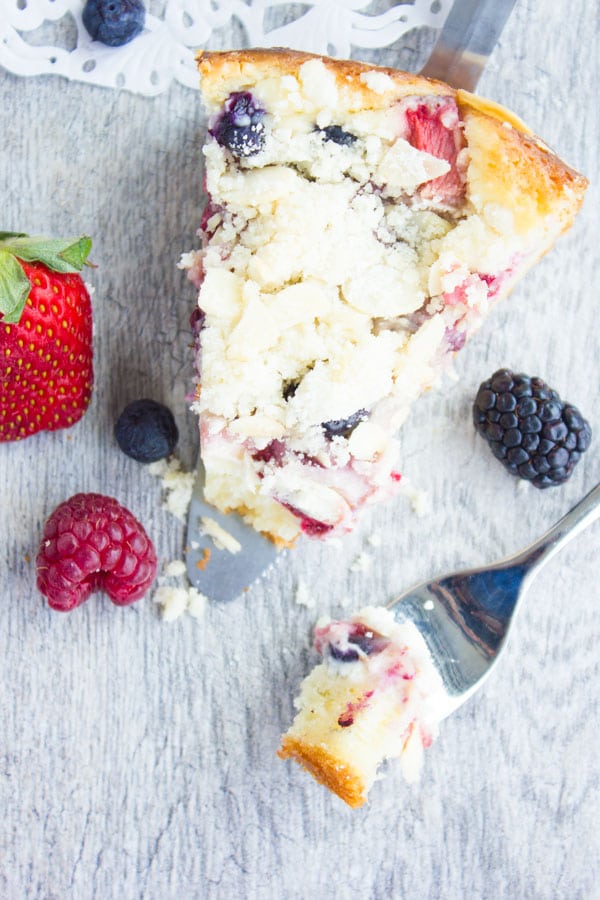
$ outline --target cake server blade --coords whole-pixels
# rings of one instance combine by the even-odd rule
[[[420,74],[432,78],[448,82],[453,87],[473,91],[477,84],[489,57],[517,0],[455,0],[446,19],[430,57]]]
[[[211,600],[223,602],[233,600],[250,587],[276,560],[280,554],[272,542],[249,526],[238,514],[223,514],[204,499],[205,472],[202,462],[198,459],[195,484],[188,514],[186,546],[185,550],[188,579],[193,586]]]

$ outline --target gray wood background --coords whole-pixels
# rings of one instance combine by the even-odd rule
[[[195,297],[176,265],[180,251],[192,247],[202,205],[202,112],[195,92],[177,87],[154,100],[49,78],[22,79],[0,71],[0,192],[3,228],[60,235],[88,231],[94,238],[96,390],[90,411],[74,429],[0,447],[0,896],[9,900],[224,898],[405,898],[409,900],[544,900],[600,897],[598,528],[586,531],[537,577],[501,664],[480,693],[444,725],[417,787],[407,787],[394,767],[374,788],[369,806],[354,813],[293,765],[276,759],[279,734],[288,726],[299,681],[314,661],[308,635],[318,613],[339,614],[341,600],[380,603],[416,580],[509,553],[538,535],[599,481],[600,402],[598,329],[600,80],[597,5],[589,0],[548,4],[519,1],[480,85],[480,92],[510,106],[593,184],[575,227],[496,312],[456,362],[460,379],[421,401],[403,433],[403,469],[431,492],[432,512],[420,519],[403,498],[370,514],[340,548],[303,543],[243,598],[227,606],[211,606],[203,623],[188,617],[165,625],[150,599],[120,611],[99,595],[69,616],[51,612],[34,589],[34,560],[43,521],[57,504],[78,490],[113,493],[140,517],[156,541],[161,562],[181,557],[184,528],[160,507],[160,483],[115,447],[112,423],[126,401],[149,395],[172,406],[181,431],[179,456],[190,467],[197,448],[196,427],[185,400],[192,378],[188,316]],[[567,486],[546,493],[520,487],[489,456],[470,424],[470,404],[478,383],[501,364],[543,376],[587,415],[596,431],[595,443]],[[293,598],[301,580],[316,598],[315,610],[299,606]],[[352,562],[367,547],[374,563],[369,574],[352,571]],[[383,539],[376,551],[367,542],[373,532]]]

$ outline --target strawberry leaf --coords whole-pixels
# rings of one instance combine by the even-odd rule
[[[21,315],[31,287],[30,283],[18,261],[9,250],[0,247],[0,313],[2,317],[1,322],[5,324],[15,324],[19,322]]]
[[[21,233],[5,231],[0,231],[0,241],[4,241],[9,238],[22,237],[26,237],[26,233]]]
[[[91,248],[92,242],[89,237],[85,236],[69,244],[59,255],[66,263],[72,265],[76,271],[80,271],[84,265],[89,265],[87,258]]]
[[[29,262],[38,262],[58,273],[74,273],[79,272],[85,263],[91,247],[91,239],[86,236],[75,239],[53,239],[44,237],[5,233],[4,240],[0,234],[1,247],[11,252],[16,258]]]

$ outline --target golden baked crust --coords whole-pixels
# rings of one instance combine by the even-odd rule
[[[204,97],[218,105],[229,95],[231,84],[235,84],[238,91],[246,70],[249,74],[258,67],[263,71],[276,70],[279,75],[296,73],[302,64],[312,59],[320,59],[335,74],[338,85],[348,96],[351,91],[355,96],[355,108],[380,108],[389,105],[391,100],[413,95],[456,95],[455,91],[447,84],[390,68],[380,67],[351,60],[336,59],[284,48],[257,49],[209,52],[200,50],[196,58],[202,80]],[[373,91],[361,77],[370,70],[388,75],[391,81],[388,91]]]
[[[340,95],[340,106],[346,110],[385,108],[395,101],[410,96],[451,96],[456,100],[463,119],[470,160],[467,177],[467,197],[476,211],[485,213],[486,208],[498,205],[512,209],[514,232],[525,234],[550,215],[559,225],[537,255],[532,264],[553,244],[557,234],[569,228],[581,205],[588,182],[586,178],[567,165],[512,112],[499,104],[462,90],[456,90],[443,82],[389,68],[348,60],[342,60],[281,48],[210,52],[202,51],[197,54],[197,63],[202,80],[203,96],[206,103],[219,107],[234,88],[239,91],[246,77],[249,86],[255,83],[258,69],[264,74],[270,71],[293,76],[305,62],[318,58],[334,74]],[[386,77],[376,80],[369,73]]]
[[[535,227],[536,222],[549,216],[555,217],[560,223],[560,231],[566,230],[571,224],[580,207],[588,182],[584,177],[568,166],[534,135],[519,130],[507,119],[496,118],[483,111],[469,97],[466,101],[460,95],[458,99],[463,118],[470,159],[468,173],[469,197],[477,209],[491,203],[505,206],[515,210],[514,223],[516,232],[526,232]]]
[[[340,761],[327,749],[326,745],[312,745],[285,735],[282,739],[282,744],[277,753],[281,759],[294,759],[321,784],[336,794],[350,806],[356,808],[365,804],[367,797],[367,787],[362,779],[344,763]]]

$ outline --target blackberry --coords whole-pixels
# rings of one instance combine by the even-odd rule
[[[129,42],[143,31],[145,20],[145,8],[141,0],[87,0],[82,11],[82,21],[91,38],[111,47],[121,46]]]
[[[178,430],[173,415],[169,409],[159,402],[149,399],[141,399],[127,405],[117,420],[114,431],[117,443],[125,454],[142,463],[151,463],[167,457],[173,452],[178,440]]]
[[[576,407],[561,400],[559,394],[538,377],[531,377],[522,373],[516,374],[507,369],[500,369],[480,385],[473,407],[473,420],[476,430],[487,440],[494,455],[512,474],[527,480],[540,489],[563,483],[569,478],[582,453],[590,446],[592,429]]]
[[[236,157],[248,157],[256,154],[263,148],[265,139],[264,109],[259,106],[250,92],[234,92],[227,98],[222,111],[217,118],[210,132],[220,145],[226,147]]]

